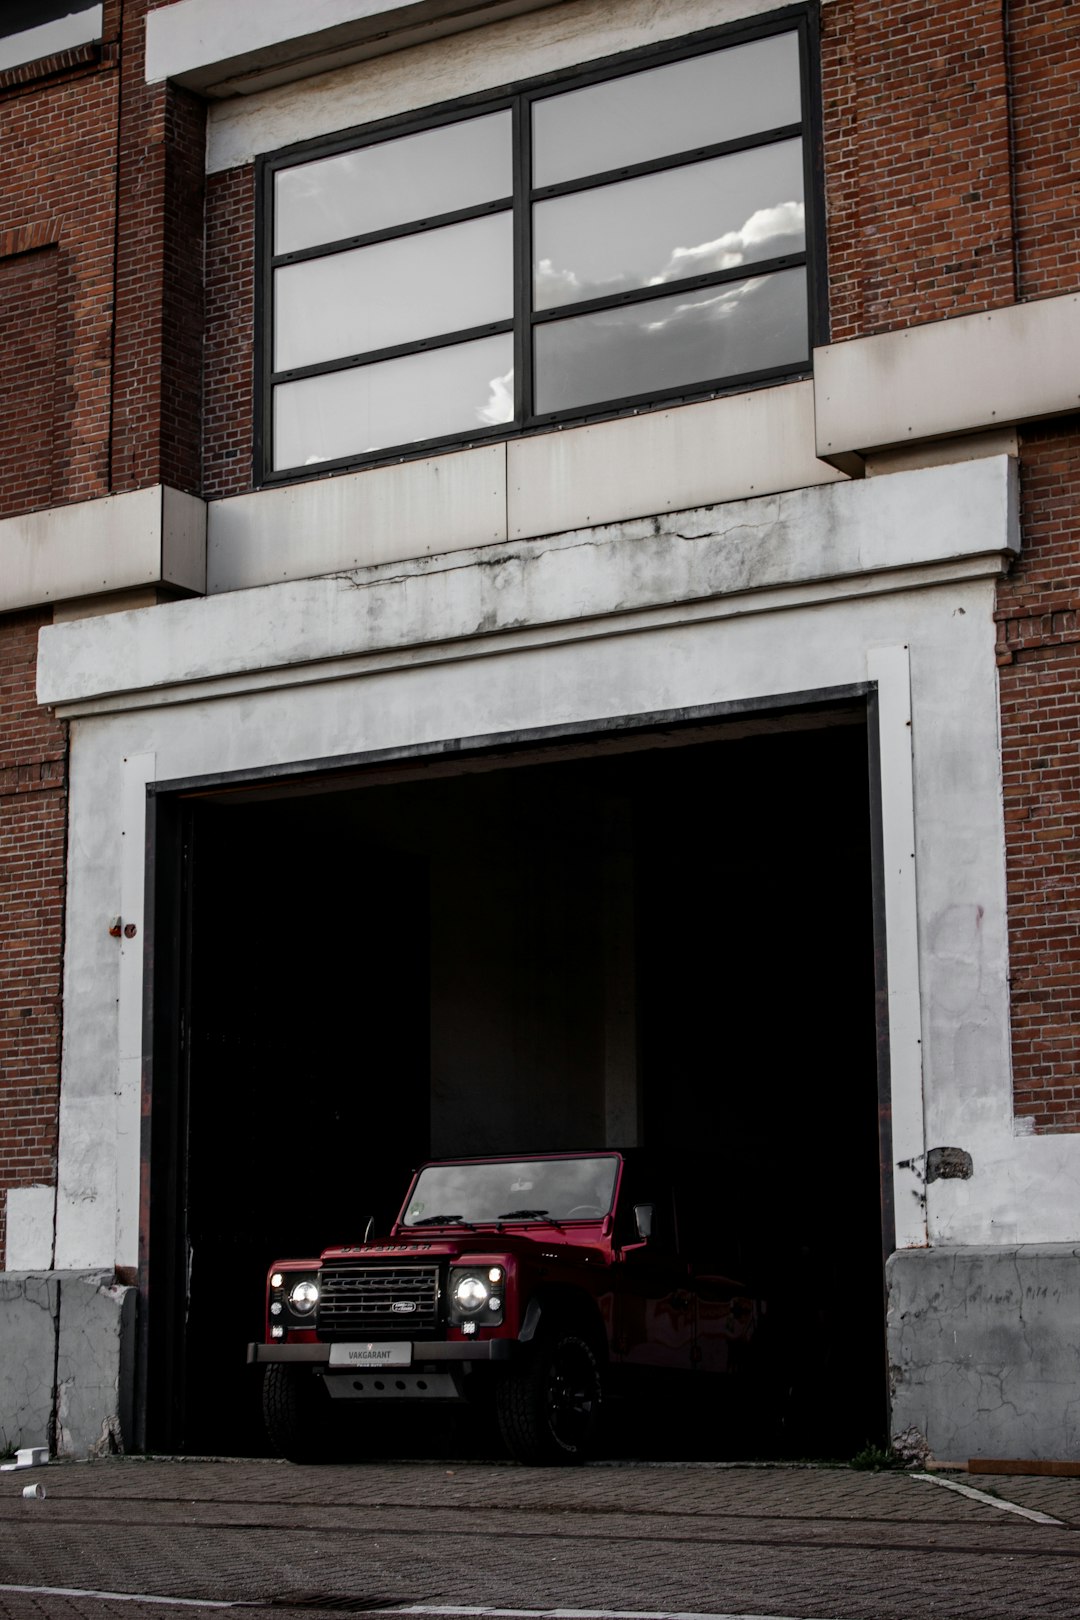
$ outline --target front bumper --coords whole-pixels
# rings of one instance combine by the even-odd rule
[[[495,1363],[510,1361],[520,1349],[518,1341],[503,1339],[471,1342],[412,1341],[411,1371],[434,1364]],[[247,1364],[286,1363],[301,1363],[329,1368],[330,1343],[265,1343],[259,1342],[247,1344]],[[335,1372],[348,1372],[348,1368],[334,1368]]]

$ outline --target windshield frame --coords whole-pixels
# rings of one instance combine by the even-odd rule
[[[570,1226],[595,1225],[613,1217],[624,1167],[623,1155],[615,1150],[603,1149],[595,1151],[541,1154],[518,1154],[433,1160],[421,1166],[415,1174],[395,1223],[395,1230],[413,1233],[443,1229],[468,1231],[479,1227],[497,1229],[510,1225],[535,1226],[539,1225]],[[610,1161],[612,1172],[606,1207],[597,1204],[599,1213],[569,1216],[554,1208],[535,1215],[522,1213],[527,1209],[544,1205],[542,1193],[533,1191],[533,1185],[508,1192],[497,1200],[509,1204],[507,1210],[480,1214],[458,1206],[468,1202],[461,1198],[443,1197],[447,1207],[426,1212],[427,1199],[421,1200],[417,1208],[417,1193],[423,1178],[431,1171],[463,1169],[474,1167],[512,1167],[519,1172],[518,1179],[524,1181],[530,1167],[541,1167],[574,1161]]]

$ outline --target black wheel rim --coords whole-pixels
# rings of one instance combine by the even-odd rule
[[[551,1362],[546,1393],[546,1408],[548,1428],[555,1442],[567,1452],[578,1452],[585,1444],[592,1430],[597,1402],[596,1374],[592,1361],[584,1346],[564,1345],[556,1349]]]

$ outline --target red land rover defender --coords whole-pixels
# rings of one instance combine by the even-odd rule
[[[514,1458],[531,1465],[582,1461],[595,1442],[602,1399],[636,1379],[662,1383],[664,1374],[701,1378],[744,1374],[763,1307],[737,1282],[695,1259],[680,1241],[672,1192],[635,1154],[605,1151],[433,1162],[420,1169],[388,1238],[324,1251],[319,1259],[278,1261],[268,1275],[265,1342],[249,1346],[248,1361],[266,1366],[262,1409],[274,1449],[295,1462],[319,1461],[333,1450],[339,1402],[391,1404],[494,1399],[502,1438]]]

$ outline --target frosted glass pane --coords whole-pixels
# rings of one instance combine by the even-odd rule
[[[282,267],[275,271],[275,370],[280,371],[513,318],[512,217],[510,211]]]
[[[513,337],[507,334],[280,385],[274,391],[274,465],[278,468],[303,466],[451,434],[466,434],[477,429],[507,423],[513,420]]]
[[[280,170],[275,176],[275,253],[285,253],[401,225],[512,195],[511,112],[500,111]]]
[[[543,413],[703,383],[764,369],[798,364],[808,358],[808,320],[805,270],[799,268],[677,296],[669,296],[545,324],[535,329],[536,411]]]
[[[533,104],[533,161],[535,186],[548,186],[801,121],[798,37],[793,31],[702,55],[539,100]]]
[[[726,269],[805,250],[802,142],[796,139],[544,201],[534,206],[534,306],[540,309]]]

